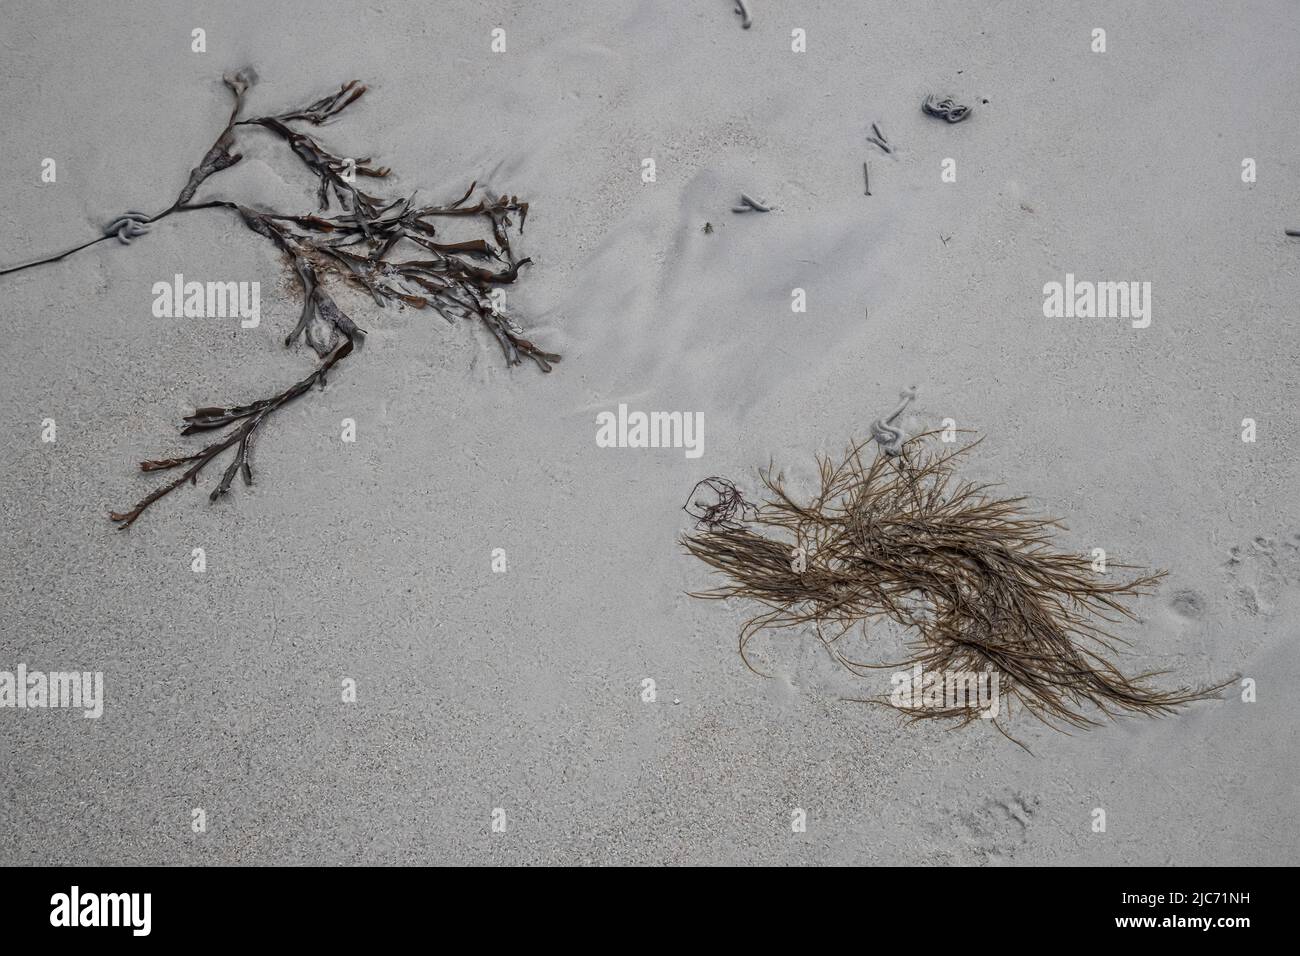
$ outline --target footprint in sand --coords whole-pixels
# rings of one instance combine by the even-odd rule
[[[1205,609],[1205,601],[1201,594],[1191,589],[1185,589],[1174,593],[1170,600],[1170,606],[1179,616],[1189,619],[1198,619],[1203,616]]]
[[[958,814],[953,821],[956,830],[970,852],[982,863],[994,865],[1005,865],[1013,862],[1017,853],[1028,840],[1029,828],[1040,807],[1041,799],[1035,795],[1011,793],[1000,798],[989,798],[977,809]]]
[[[1283,536],[1257,535],[1249,544],[1231,547],[1225,566],[1234,604],[1245,613],[1255,615],[1272,613],[1283,593],[1300,585],[1300,532]]]

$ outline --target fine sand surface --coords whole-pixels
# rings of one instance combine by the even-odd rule
[[[1300,614],[1296,310],[1300,297],[1300,203],[1300,39],[1293,3],[907,4],[755,1],[748,31],[725,0],[618,2],[133,3],[109,6],[6,0],[0,46],[1,266],[82,242],[123,209],[166,207],[229,113],[222,72],[255,64],[254,116],[311,100],[355,76],[372,87],[320,139],[397,170],[390,191],[453,200],[474,180],[532,203],[518,252],[534,260],[507,302],[535,341],[565,356],[554,373],[509,367],[485,330],[340,294],[369,338],[320,391],[277,414],[255,448],[256,485],[208,505],[218,467],[120,533],[106,517],[156,486],[134,463],[197,448],[175,425],[193,406],[253,399],[305,376],[314,357],[281,344],[300,307],[273,248],[220,210],[170,218],[129,247],[107,241],[60,263],[0,279],[6,342],[0,386],[0,667],[104,672],[104,716],[0,708],[0,863],[874,863],[1297,864],[1296,627]],[[1126,668],[1169,670],[1177,683],[1254,677],[1258,702],[1230,693],[1165,720],[1131,719],[1070,737],[1016,721],[1032,756],[981,724],[954,733],[842,700],[889,689],[846,677],[807,634],[757,638],[751,649],[771,680],[745,669],[735,643],[746,609],[688,598],[715,581],[676,542],[691,521],[679,509],[695,480],[721,473],[752,493],[769,458],[807,491],[816,452],[837,452],[914,383],[920,396],[901,422],[912,433],[950,418],[987,436],[964,470],[1065,519],[1064,547],[1171,571],[1159,594],[1139,601]],[[314,183],[278,141],[250,130],[243,163],[207,181],[198,195],[312,212]],[[153,317],[151,285],[173,277],[262,282],[262,324]],[[596,447],[595,415],[618,406],[704,413],[704,453]],[[1043,287],[1066,277],[1152,283],[1152,320],[1043,318]],[[919,111],[930,91],[977,104],[971,120],[951,127]],[[776,206],[768,215],[729,212],[742,189]],[[875,119],[898,149],[888,157],[864,140]],[[41,158],[57,159],[57,184],[40,183]],[[357,443],[339,441],[341,419],[357,421]],[[190,52],[194,27],[207,30],[207,53]],[[806,290],[807,313],[791,313],[791,289]],[[792,29],[806,30],[807,53],[790,52]],[[1107,52],[1089,50],[1094,27],[1107,30]],[[957,182],[939,181],[944,158],[956,159]],[[343,679],[357,681],[357,703],[341,703]],[[1257,161],[1258,182],[1242,183],[1243,158]],[[57,443],[39,441],[45,418],[57,421]],[[507,52],[490,52],[495,27],[506,29]]]

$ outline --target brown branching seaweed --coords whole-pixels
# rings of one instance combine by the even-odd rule
[[[696,529],[741,528],[744,522],[756,520],[758,515],[757,508],[746,500],[738,488],[728,479],[714,476],[700,481],[693,488],[683,509],[696,520]]]
[[[303,337],[322,360],[312,374],[278,394],[243,405],[200,408],[185,418],[182,435],[232,426],[219,440],[192,455],[141,462],[144,472],[185,467],[181,477],[149,494],[130,510],[109,515],[125,529],[151,505],[187,482],[195,483],[203,467],[232,446],[236,454],[209,499],[213,500],[227,493],[237,473],[251,485],[250,448],[255,432],[273,412],[326,381],[326,374],[363,343],[365,334],[325,291],[324,283],[332,278],[365,291],[382,308],[389,302],[435,311],[450,323],[458,319],[479,319],[492,334],[512,367],[530,358],[546,373],[560,357],[531,343],[491,296],[492,287],[515,282],[528,258],[516,258],[507,232],[517,216],[521,235],[529,206],[512,195],[469,202],[478,183],[473,183],[457,201],[441,205],[416,205],[414,197],[389,199],[358,189],[356,176],[383,180],[391,170],[373,166],[369,158],[349,159],[333,153],[312,136],[289,124],[323,125],[362,97],[367,88],[355,80],[305,106],[269,116],[241,119],[246,94],[257,78],[250,68],[222,78],[236,100],[226,126],[199,163],[170,207],[153,216],[132,211],[115,219],[100,237],[56,255],[0,271],[3,275],[51,263],[111,237],[126,243],[145,234],[150,225],[174,213],[223,208],[235,211],[251,231],[272,241],[293,269],[303,294],[303,308],[295,328],[284,338],[286,346]],[[318,179],[318,214],[338,205],[337,215],[284,215],[223,200],[192,203],[195,194],[209,177],[242,161],[236,146],[237,131],[246,127],[262,128],[281,138]],[[491,239],[441,243],[435,221],[446,217],[481,218],[490,227]],[[417,247],[415,258],[399,258],[398,249]]]
[[[277,395],[245,406],[200,408],[184,419],[183,435],[220,428],[235,423],[240,423],[220,439],[195,454],[183,457],[144,461],[139,464],[142,471],[157,471],[189,466],[180,477],[150,493],[128,512],[111,512],[110,517],[122,527],[129,527],[153,503],[188,482],[194,485],[201,470],[219,454],[237,443],[237,452],[216,488],[210,493],[209,500],[213,501],[227,493],[238,472],[245,484],[252,486],[252,473],[249,458],[251,443],[255,432],[271,413],[305,393],[315,384],[325,385],[327,372],[338,362],[352,352],[359,337],[348,336],[310,375]]]
[[[909,439],[898,458],[880,452],[868,458],[871,440],[852,446],[839,462],[819,457],[820,490],[809,502],[796,501],[769,468],[762,476],[769,495],[750,527],[726,525],[684,536],[685,549],[730,579],[724,586],[693,596],[712,599],[748,598],[768,608],[748,621],[740,635],[740,650],[747,663],[746,644],[760,630],[812,626],[834,658],[859,677],[876,668],[922,666],[924,670],[948,673],[988,672],[998,677],[1002,704],[1014,701],[1054,729],[1085,728],[1122,714],[1167,715],[1189,702],[1215,697],[1229,682],[1210,687],[1161,690],[1150,683],[1160,672],[1125,676],[1111,660],[1122,641],[1106,629],[1133,616],[1126,602],[1154,589],[1164,574],[1111,563],[1108,568],[1136,572],[1121,580],[1094,572],[1088,558],[1055,550],[1052,540],[1060,522],[1025,514],[1025,499],[991,497],[990,486],[957,480],[953,460],[979,443],[938,453],[927,450],[935,432]],[[891,622],[908,633],[910,659],[904,663],[865,663],[847,658],[838,641],[854,630],[869,638],[871,624]],[[964,726],[982,715],[971,707],[898,707],[909,719],[947,719]],[[791,562],[795,548],[802,549],[803,563]]]

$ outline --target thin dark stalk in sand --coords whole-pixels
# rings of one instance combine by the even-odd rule
[[[872,122],[871,126],[874,135],[869,135],[866,137],[868,142],[876,145],[888,154],[892,154],[894,152],[893,148],[877,122]]]
[[[514,196],[484,197],[470,204],[476,182],[452,203],[418,206],[413,197],[379,197],[356,186],[356,177],[384,179],[391,170],[371,165],[370,158],[351,159],[335,154],[293,123],[317,127],[336,117],[365,93],[367,87],[354,80],[307,105],[272,115],[241,120],[245,95],[257,78],[251,69],[223,77],[235,100],[227,123],[170,206],[151,217],[133,210],[114,219],[99,237],[55,255],[1,271],[3,275],[55,262],[112,237],[128,245],[160,220],[178,212],[223,208],[235,213],[249,230],[271,241],[294,272],[304,299],[299,319],[284,341],[289,346],[302,336],[322,360],[311,374],[280,392],[251,403],[200,408],[184,419],[181,435],[229,427],[218,440],[192,455],[143,461],[139,467],[148,472],[183,468],[180,477],[150,493],[130,509],[109,515],[124,528],[135,522],[151,505],[187,483],[196,483],[199,473],[220,454],[234,447],[235,455],[209,499],[227,494],[237,473],[251,485],[250,449],[254,436],[271,414],[326,381],[326,374],[363,344],[365,334],[324,289],[329,279],[363,290],[381,307],[393,303],[435,311],[449,322],[470,317],[483,323],[498,342],[510,366],[530,359],[546,372],[560,357],[527,340],[490,294],[493,287],[514,282],[530,259],[516,257],[507,231],[517,217],[521,235],[529,206]],[[282,140],[318,180],[317,197],[320,214],[336,203],[337,215],[286,215],[222,200],[192,203],[197,190],[209,177],[242,161],[236,149],[237,131],[247,127],[264,129]],[[451,217],[484,220],[491,238],[441,242],[434,220]],[[417,249],[416,258],[398,258],[400,249]]]
[[[819,459],[820,489],[807,501],[796,500],[770,468],[762,476],[768,493],[753,521],[703,530],[683,537],[685,549],[727,578],[725,585],[693,596],[711,599],[745,598],[766,608],[749,620],[740,633],[740,651],[748,666],[747,644],[759,631],[811,627],[836,660],[859,677],[883,667],[912,667],[948,673],[990,672],[998,676],[1003,710],[993,722],[1005,735],[1012,701],[1055,729],[1086,728],[1120,714],[1162,716],[1192,702],[1216,697],[1226,685],[1160,689],[1152,683],[1158,672],[1125,675],[1113,660],[1123,642],[1108,629],[1133,617],[1128,602],[1155,589],[1163,575],[1111,563],[1107,575],[1095,573],[1088,558],[1054,548],[1059,522],[1025,513],[1025,499],[994,497],[989,486],[958,480],[953,462],[975,445],[939,453],[927,451],[933,432],[908,440],[900,455],[870,454],[870,440],[852,446],[840,460]],[[889,622],[909,635],[908,661],[867,663],[850,657],[842,640],[855,633],[870,651],[873,626]],[[910,720],[939,719],[967,725],[981,716],[974,708],[946,707],[899,708]],[[803,565],[791,562],[795,547],[803,549]],[[886,695],[866,701],[891,706]],[[1134,572],[1117,580],[1113,571]]]

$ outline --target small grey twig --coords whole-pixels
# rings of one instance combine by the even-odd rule
[[[887,153],[892,154],[894,150],[881,128],[878,122],[872,121],[871,128],[874,134],[866,137],[868,142],[875,144]]]
[[[1285,234],[1290,237],[1300,237],[1300,229],[1286,229]]]
[[[742,28],[749,29],[752,24],[752,18],[746,6],[745,0],[735,0],[735,13],[742,16]]]
[[[771,207],[759,202],[743,192],[741,195],[741,204],[732,207],[732,212],[742,213],[750,211],[765,212],[771,212]]]
[[[869,185],[869,163],[863,162],[865,194],[867,196],[871,196]]]

